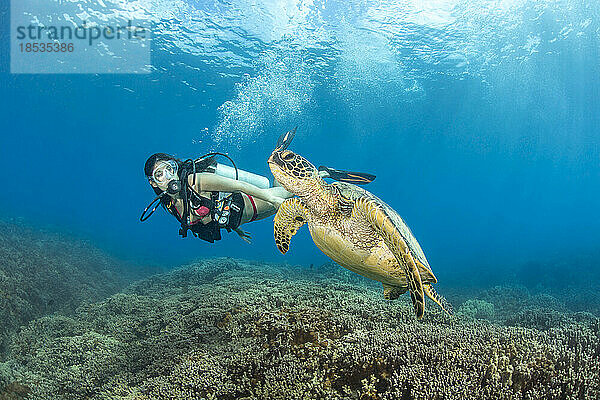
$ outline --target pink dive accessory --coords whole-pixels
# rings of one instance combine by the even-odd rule
[[[210,212],[210,210],[206,207],[204,206],[200,206],[200,207],[194,210],[195,214],[199,217],[203,217],[209,214]]]

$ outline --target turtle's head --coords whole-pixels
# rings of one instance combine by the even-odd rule
[[[303,157],[288,150],[278,148],[273,152],[268,160],[269,166],[275,178],[288,191],[302,197],[314,193],[318,186],[323,182],[318,173],[317,169],[307,160]]]

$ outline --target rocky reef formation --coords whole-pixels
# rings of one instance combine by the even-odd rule
[[[384,300],[380,286],[333,265],[311,271],[289,266],[266,265],[229,259],[207,260],[141,281],[103,301],[83,304],[70,316],[58,313],[33,320],[12,338],[10,359],[0,365],[0,377],[9,384],[0,395],[0,399],[267,399],[569,399],[600,398],[600,321],[595,315],[558,308],[559,301],[529,296],[515,305],[509,299],[515,293],[499,287],[457,306],[457,318],[448,318],[430,301],[423,321],[415,320],[407,295],[392,303]],[[454,303],[459,295],[443,288],[439,289]]]
[[[64,238],[59,235],[31,230],[13,223],[0,222],[0,361],[5,357],[9,339],[20,327],[33,319],[55,312],[69,313],[85,302],[94,302],[112,295],[129,283],[136,275],[132,273],[127,274],[121,263],[82,241]]]

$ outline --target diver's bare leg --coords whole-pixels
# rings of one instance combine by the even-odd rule
[[[220,176],[210,173],[198,173],[196,175],[197,191],[209,191],[232,192],[238,191],[256,198],[273,204],[277,208],[287,198],[293,196],[282,187],[263,189],[249,183]]]
[[[271,194],[284,200],[293,197],[294,195],[286,190],[281,186],[278,186],[267,189],[263,189],[269,191]]]
[[[276,188],[262,189],[271,193],[269,197],[279,199],[276,203],[269,202],[255,197],[253,198],[256,209],[256,218],[253,220],[258,220],[266,218],[274,214],[279,206],[285,199],[293,197],[293,195],[281,187],[274,187]],[[251,202],[247,196],[244,196],[245,205],[241,223],[245,223],[250,221],[254,214],[254,209]]]
[[[260,220],[268,217],[275,214],[276,210],[275,206],[268,202],[255,198],[254,199],[254,204],[256,207],[256,216],[253,221]],[[254,209],[249,199],[245,195],[244,198],[245,204],[241,224],[249,222],[253,219],[254,213]]]

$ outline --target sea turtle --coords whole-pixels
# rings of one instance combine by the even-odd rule
[[[342,182],[327,183],[320,177],[316,168],[305,158],[286,149],[291,138],[286,140],[281,139],[267,162],[275,178],[287,190],[297,196],[283,201],[274,219],[274,234],[277,247],[284,254],[288,251],[291,238],[306,222],[314,242],[326,255],[342,266],[365,277],[382,282],[385,299],[394,300],[409,289],[417,319],[424,315],[424,293],[451,316],[453,307],[431,287],[437,280],[419,244],[404,221],[391,207],[369,192],[353,184]]]

